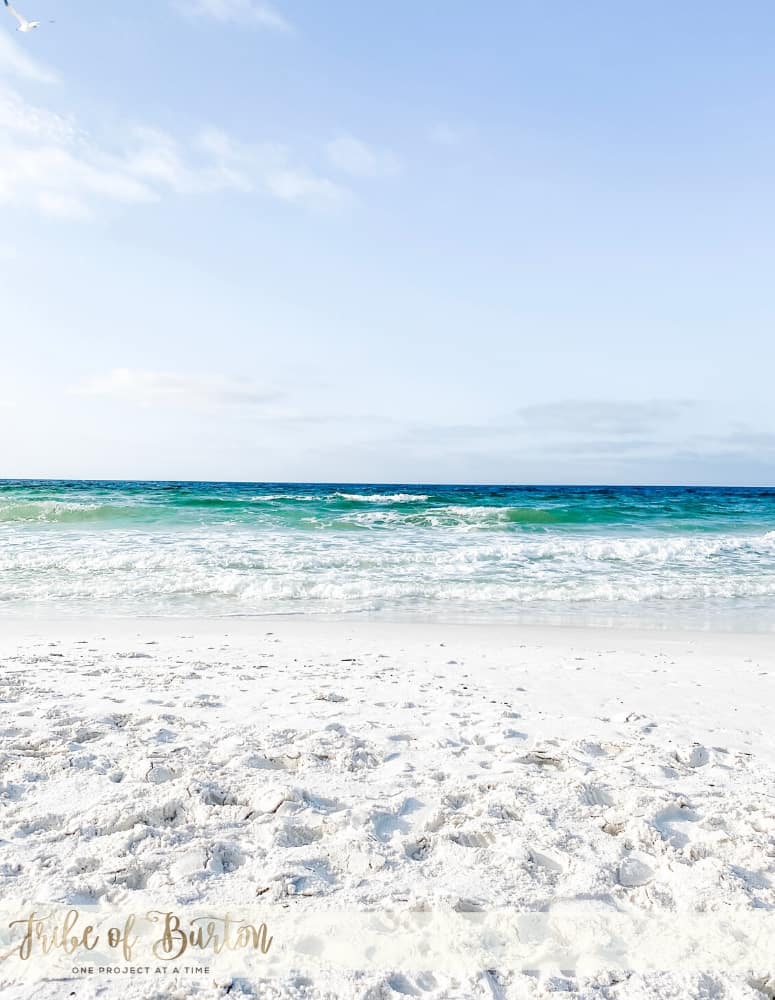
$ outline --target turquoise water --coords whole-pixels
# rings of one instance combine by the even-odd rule
[[[775,623],[775,490],[708,488],[448,486],[0,481],[0,612],[72,614],[360,614],[393,617],[505,620],[584,621],[771,629]]]

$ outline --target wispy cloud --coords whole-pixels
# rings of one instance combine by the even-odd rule
[[[263,182],[268,192],[279,199],[290,202],[311,202],[317,204],[335,204],[346,199],[346,191],[336,183],[324,177],[317,176],[312,172],[303,168],[295,168],[289,165],[279,165],[266,171],[263,178]]]
[[[527,406],[493,420],[474,423],[397,425],[385,445],[409,449],[427,458],[439,452],[474,455],[518,463],[544,461],[549,457],[563,465],[576,462],[621,462],[658,459],[673,454],[677,448],[691,449],[697,442],[697,428],[703,426],[701,407],[686,401],[669,399],[626,402],[614,400],[565,400]],[[769,438],[758,442],[763,450]],[[723,436],[727,448],[731,438]]]
[[[664,427],[687,410],[691,404],[678,400],[626,401],[597,400],[568,400],[526,406],[517,411],[521,425],[532,431],[567,433],[576,436],[593,437],[599,435],[627,435],[647,433],[658,427]]]
[[[771,460],[775,455],[775,432],[768,429],[755,429],[743,424],[727,432],[714,434],[704,433],[695,435],[689,443],[696,454],[713,454],[723,457],[738,455],[757,454],[760,458]]]
[[[235,23],[282,31],[292,31],[292,25],[282,14],[271,5],[255,0],[176,0],[176,7],[186,15],[210,17],[218,21]]]
[[[373,146],[349,134],[341,135],[329,142],[326,148],[329,161],[334,167],[353,177],[373,177],[393,175],[401,170],[400,159],[391,151]]]
[[[462,145],[465,141],[468,134],[468,130],[443,121],[439,121],[432,125],[428,133],[430,141],[441,146],[454,147]]]
[[[224,191],[261,193],[272,198],[313,207],[329,205],[345,199],[346,191],[334,182],[295,162],[289,149],[278,144],[243,144],[221,131],[208,128],[184,143],[164,131],[145,127],[125,129],[118,139],[97,139],[79,127],[74,120],[32,104],[11,89],[0,87],[0,202],[31,206],[46,216],[57,219],[86,220],[95,216],[105,202],[131,204],[156,202],[166,195],[191,196]]]
[[[23,49],[6,31],[0,30],[0,76],[10,76],[40,83],[55,83],[59,79],[55,73],[32,58]]]
[[[30,104],[12,90],[0,91],[0,203],[30,204],[44,214],[62,218],[85,218],[91,214],[90,204],[96,199],[110,199],[129,202],[151,201],[157,196],[151,187],[133,175],[121,156],[111,155],[93,145],[65,118]]]
[[[244,142],[216,128],[206,128],[184,139],[157,128],[127,124],[105,133],[85,126],[73,117],[26,98],[19,88],[28,83],[54,82],[56,75],[30,58],[8,34],[0,30],[0,204],[30,208],[51,219],[83,222],[99,216],[107,206],[152,203],[169,196],[199,196],[220,192],[253,194],[313,209],[327,209],[345,203],[350,196],[346,187],[315,166],[300,161],[286,145],[270,142]],[[277,29],[289,29],[289,23],[270,5],[249,0],[177,0],[188,13],[229,21],[250,22]],[[390,159],[351,138],[344,138],[341,147],[334,147],[345,173],[370,174],[386,171]],[[1,80],[15,77],[16,89]]]
[[[237,379],[221,375],[194,375],[124,368],[117,368],[88,378],[69,390],[75,395],[107,398],[146,407],[158,404],[183,408],[211,408],[236,407],[267,408],[278,400],[279,394],[275,391],[259,385],[247,379]]]

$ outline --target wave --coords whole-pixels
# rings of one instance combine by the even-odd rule
[[[621,508],[613,507],[592,510],[567,508],[548,508],[487,505],[436,504],[421,510],[396,510],[354,511],[351,515],[344,514],[341,519],[364,526],[383,527],[446,528],[467,530],[516,531],[520,529],[538,529],[606,526],[627,523]]]
[[[727,535],[701,538],[681,536],[589,537],[546,535],[499,536],[428,534],[408,545],[398,533],[375,534],[366,545],[361,536],[237,530],[191,530],[164,534],[162,545],[157,531],[119,530],[93,534],[88,546],[64,533],[48,535],[44,544],[29,545],[24,535],[12,536],[0,550],[0,599],[6,607],[27,602],[67,606],[79,603],[160,613],[177,610],[265,612],[291,609],[332,611],[400,607],[445,611],[455,606],[506,609],[543,602],[569,607],[597,602],[630,603],[765,599],[775,598],[775,530],[752,536]]]
[[[134,508],[127,506],[101,504],[93,502],[68,502],[52,501],[30,501],[4,505],[0,505],[0,522],[61,523],[108,521],[132,515]]]
[[[463,487],[385,487],[339,484],[315,485],[184,483],[74,483],[0,483],[0,523],[101,523],[150,522],[177,527],[235,522],[280,530],[290,527],[341,532],[359,529],[432,529],[502,533],[603,532],[620,527],[635,530],[713,534],[732,528],[751,530],[762,525],[771,526],[775,517],[775,497],[763,491],[720,491],[693,489]]]
[[[282,611],[327,612],[400,609],[444,614],[460,607],[503,616],[516,608],[549,604],[561,611],[599,604],[686,608],[691,602],[771,606],[775,597],[775,504],[765,496],[736,494],[726,500],[706,491],[585,490],[389,486],[311,485],[139,484],[0,486],[0,603],[7,612],[31,603],[47,609],[102,609],[110,613],[258,613]]]
[[[430,499],[428,494],[399,493],[387,494],[368,494],[336,492],[331,494],[331,498],[360,503],[377,503],[384,504],[419,503],[426,502]]]
[[[444,612],[471,606],[496,610],[535,604],[552,604],[569,607],[599,603],[615,604],[738,600],[775,598],[775,579],[713,581],[668,579],[626,584],[615,580],[581,583],[570,580],[550,586],[538,586],[525,583],[483,583],[437,580],[399,581],[370,577],[346,579],[274,578],[247,580],[225,573],[198,573],[185,579],[171,576],[146,582],[146,586],[131,588],[124,579],[87,579],[80,575],[58,585],[39,581],[20,588],[4,584],[0,589],[0,602],[6,605],[35,603],[66,608],[76,603],[109,605],[112,610],[160,614],[175,613],[177,607],[199,612],[232,610],[247,613],[269,613],[288,610],[307,611],[380,610],[392,607]]]
[[[152,495],[135,497],[122,502],[113,502],[109,499],[84,501],[51,499],[25,499],[0,505],[0,522],[37,522],[60,523],[124,521],[130,519],[167,521],[171,523],[201,514],[205,516],[233,515],[244,520],[256,516],[262,519],[273,516],[281,526],[287,516],[292,518],[298,505],[319,505],[320,513],[331,520],[353,508],[366,504],[403,504],[413,502],[421,503],[428,500],[428,495],[394,494],[376,494],[358,495],[338,493],[324,495],[271,493],[240,496],[176,495],[174,501],[160,499]]]

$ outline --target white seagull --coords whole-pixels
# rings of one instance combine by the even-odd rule
[[[18,31],[26,33],[36,28],[40,25],[40,21],[29,21],[18,12],[11,4],[8,0],[4,0],[5,5],[11,14],[15,17],[19,24]]]

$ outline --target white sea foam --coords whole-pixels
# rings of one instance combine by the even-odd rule
[[[282,611],[329,612],[397,609],[402,611],[443,612],[473,608],[497,616],[545,602],[567,607],[605,603],[644,603],[727,602],[775,597],[775,531],[754,535],[594,535],[554,533],[463,533],[419,530],[378,532],[299,530],[281,532],[222,526],[163,533],[113,528],[109,531],[54,531],[43,527],[7,535],[0,550],[0,605],[7,611],[23,603],[85,610],[94,600],[107,610],[157,613],[195,611],[258,613]]]
[[[371,494],[336,492],[330,496],[333,498],[349,501],[372,503],[411,503],[424,502],[429,499],[428,495],[422,494],[397,493],[391,494]]]

